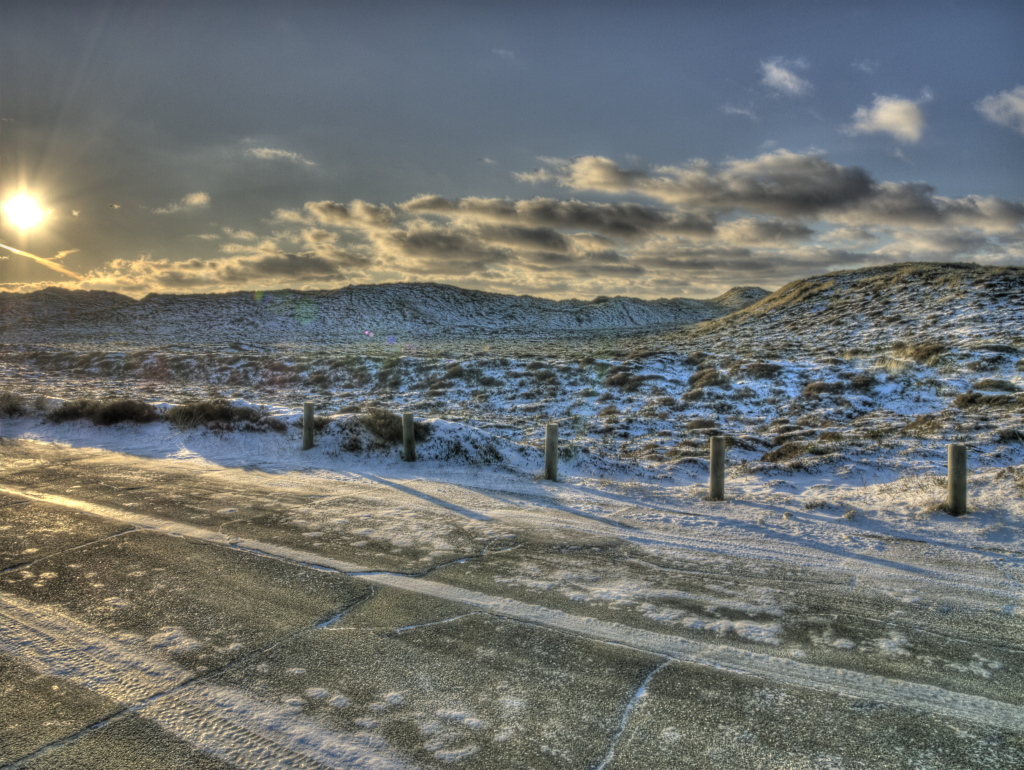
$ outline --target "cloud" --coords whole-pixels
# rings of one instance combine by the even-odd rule
[[[186,195],[178,201],[161,208],[153,209],[153,212],[159,214],[171,214],[191,209],[208,207],[211,201],[209,194],[202,192],[197,192]],[[111,207],[118,208],[120,207],[111,203]]]
[[[749,118],[752,122],[757,122],[758,118],[751,105],[745,108],[725,104],[720,107],[721,111],[725,114],[730,115],[740,115]]]
[[[514,52],[508,49],[492,49],[492,53],[505,60],[510,61],[515,60],[515,56]]]
[[[304,204],[302,212],[280,208],[274,212],[274,219],[285,223],[308,224],[316,223],[328,226],[359,228],[368,227],[387,227],[394,219],[394,211],[386,205],[375,205],[357,199],[348,204],[331,201],[311,201]]]
[[[946,197],[922,181],[877,181],[862,167],[834,163],[821,153],[777,149],[747,158],[734,158],[715,164],[698,158],[675,165],[646,165],[635,157],[626,166],[603,156],[541,159],[546,178],[570,194],[529,198],[449,197],[426,193],[392,205],[361,201],[312,200],[276,211],[268,233],[219,227],[214,258],[180,260],[116,260],[66,286],[109,289],[137,295],[152,292],[324,287],[343,283],[438,280],[472,288],[559,297],[616,293],[637,296],[710,296],[738,284],[774,287],[798,277],[852,267],[927,259],[1024,264],[1024,204],[989,196]]]
[[[862,59],[852,63],[851,66],[867,74],[874,74],[880,68],[880,61],[872,59]]]
[[[1024,221],[1024,205],[992,197],[973,196],[950,198],[937,195],[931,186],[921,182],[876,182],[862,167],[834,164],[820,154],[778,150],[748,159],[733,159],[716,167],[700,159],[681,166],[661,166],[645,171],[624,171],[608,158],[587,156],[564,162],[549,170],[560,185],[579,191],[586,190],[619,195],[643,195],[673,207],[667,210],[633,204],[650,219],[663,222],[704,223],[705,229],[712,230],[715,216],[739,211],[787,219],[809,219],[863,226],[897,224],[928,226],[960,225],[996,232],[1015,231]],[[674,228],[650,224],[644,231],[648,234]],[[580,204],[576,205],[621,207],[627,204]]]
[[[1012,91],[1004,91],[994,95],[987,96],[976,105],[976,109],[989,120],[997,124],[1008,127],[1024,135],[1024,85],[1015,87]]]
[[[876,96],[871,107],[858,107],[853,116],[853,123],[846,129],[850,134],[873,133],[888,133],[900,141],[914,144],[921,139],[925,125],[924,115],[920,105],[931,100],[931,93],[926,90],[920,99],[916,101],[895,96]]]
[[[313,162],[308,160],[298,153],[290,151],[270,148],[266,147],[250,148],[246,150],[246,154],[264,160],[285,160],[299,165],[312,166],[317,165]]]
[[[762,83],[777,93],[793,96],[800,96],[809,93],[812,87],[810,82],[796,74],[794,70],[798,69],[802,70],[807,68],[807,64],[803,59],[787,60],[781,57],[777,57],[761,63],[762,76]]]
[[[694,212],[681,213],[636,203],[600,203],[537,197],[532,199],[515,201],[506,199],[470,197],[451,200],[439,196],[423,195],[409,200],[399,206],[404,212],[429,214],[468,221],[513,223],[528,227],[555,228],[562,230],[585,230],[622,238],[640,237],[647,233],[662,231],[697,234],[710,234],[714,228],[714,219],[706,214]]]
[[[764,245],[807,240],[813,235],[813,230],[800,223],[775,220],[765,220],[745,218],[725,223],[719,226],[717,230],[718,237],[726,242],[739,244]]]

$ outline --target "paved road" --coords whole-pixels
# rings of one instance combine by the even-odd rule
[[[675,530],[633,530],[616,524],[616,508],[635,504],[611,494],[588,509],[561,502],[555,485],[539,484],[533,498],[518,488],[319,472],[275,473],[7,440],[0,443],[0,765],[21,768],[255,768],[300,767],[633,768],[1024,767],[1024,603],[1019,566],[985,554],[893,540],[854,557],[723,532],[721,542]]]

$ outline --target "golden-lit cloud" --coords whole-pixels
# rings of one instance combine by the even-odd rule
[[[428,193],[390,204],[362,201],[312,200],[274,211],[265,231],[227,227],[198,235],[214,252],[209,258],[114,260],[80,278],[75,287],[113,290],[138,296],[151,292],[198,292],[285,288],[307,289],[359,283],[436,280],[474,288],[558,297],[616,293],[642,297],[715,295],[736,284],[774,286],[797,277],[855,266],[919,259],[1003,262],[1024,260],[1024,204],[985,196],[945,197],[925,183],[875,181],[863,168],[834,163],[819,153],[798,153],[778,149],[749,158],[739,158],[715,165],[699,159],[677,165],[627,167],[602,156],[543,159],[543,178],[579,195],[614,196],[610,201],[535,196],[531,198],[447,197]]]
[[[66,268],[57,262],[4,244],[0,244],[0,249],[6,250],[17,255],[26,257],[38,263],[58,272],[68,275],[75,278],[81,278],[80,275]],[[58,254],[57,259],[78,250],[74,249],[69,251]]]
[[[197,192],[186,195],[178,201],[164,207],[153,209],[153,213],[162,214],[171,214],[192,209],[208,207],[211,201],[210,195],[205,192]],[[119,208],[119,205],[111,204],[111,208]]]

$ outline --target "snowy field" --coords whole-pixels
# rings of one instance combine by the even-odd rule
[[[36,603],[62,570],[34,567],[32,553],[13,550],[0,582],[13,596],[4,612],[63,638],[125,632],[119,644],[160,662],[159,682],[184,682],[201,665],[222,672],[191,703],[219,704],[261,735],[283,735],[316,766],[669,767],[714,763],[729,767],[1009,767],[1024,758],[1024,343],[1024,293],[1018,272],[946,266],[896,267],[811,278],[702,325],[643,331],[622,318],[615,334],[578,331],[509,338],[496,327],[446,337],[383,329],[332,346],[262,341],[260,324],[224,343],[179,341],[179,350],[150,346],[144,329],[131,342],[67,331],[33,342],[19,320],[1,358],[3,490],[37,503],[80,510],[133,529],[232,546],[369,584],[384,597],[410,594],[448,607],[421,613],[368,606],[324,623],[324,629],[389,629],[387,640],[421,631],[473,639],[474,666],[504,652],[489,624],[537,627],[649,657],[600,696],[610,712],[600,730],[567,705],[561,717],[530,710],[539,682],[490,700],[417,684],[415,672],[340,686],[282,670],[260,691],[238,667],[218,668],[246,638],[205,640],[201,626],[133,620],[132,600],[106,614],[68,610],[82,605],[58,596],[64,620],[41,619]],[[728,676],[737,704],[763,696],[772,706],[706,705],[720,720],[700,733],[682,704],[680,665]],[[815,720],[840,711],[867,731],[836,750],[825,734],[787,755],[764,736],[797,714]],[[202,733],[202,719],[151,711],[149,717],[194,748],[237,766],[253,766]],[[968,444],[968,516],[946,514],[946,447]],[[708,501],[708,441],[727,437],[726,500]],[[388,413],[414,412],[421,431],[415,463],[405,463]],[[871,718],[849,704],[878,702],[894,709],[883,747],[871,748]],[[542,480],[544,428],[551,421],[560,425],[559,480]],[[100,407],[118,398],[149,404],[143,421],[104,418]],[[301,452],[301,403],[314,401],[319,419],[315,449]],[[186,479],[215,478],[225,485],[193,501]],[[287,644],[260,664],[272,669],[300,652]],[[549,718],[566,743],[530,737]],[[189,402],[219,403],[217,416],[182,409]],[[672,764],[683,743],[692,747],[692,764]],[[806,700],[793,687],[840,701]],[[370,657],[379,638],[358,636]],[[35,667],[54,675],[56,664],[39,659]],[[903,740],[908,756],[890,753]]]

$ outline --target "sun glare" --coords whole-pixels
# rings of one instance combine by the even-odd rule
[[[45,218],[45,212],[34,198],[24,194],[19,194],[9,199],[2,207],[4,218],[20,230],[29,229],[39,224]]]

